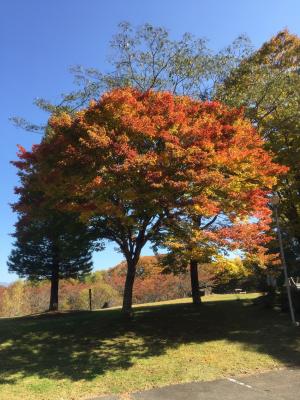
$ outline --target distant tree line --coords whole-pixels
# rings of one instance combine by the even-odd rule
[[[92,306],[94,310],[108,307],[121,306],[127,269],[126,262],[122,262],[111,269],[89,273],[84,278],[76,279],[61,279],[59,287],[59,310],[89,310],[89,291],[91,288],[92,298]],[[190,279],[187,267],[173,274],[167,266],[163,255],[158,256],[147,256],[141,257],[137,267],[135,284],[133,292],[133,302],[137,304],[169,300],[190,297],[191,293]],[[228,260],[219,260],[212,264],[201,264],[199,268],[199,276],[200,286],[203,290],[202,295],[205,288],[217,293],[234,292],[234,288],[241,288],[248,291],[266,290],[264,272],[257,273],[256,268],[260,269],[257,264],[249,260],[243,263],[240,258]],[[5,287],[0,285],[0,317],[10,317],[42,313],[48,310],[51,287],[49,278],[37,281],[20,280]]]

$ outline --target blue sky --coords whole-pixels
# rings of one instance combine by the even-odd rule
[[[44,97],[53,101],[58,100],[60,92],[68,92],[73,86],[72,78],[68,71],[69,67],[76,64],[96,67],[102,70],[107,70],[108,43],[119,22],[125,20],[137,25],[147,22],[167,27],[174,38],[181,36],[185,32],[190,32],[197,36],[208,38],[212,48],[219,49],[230,43],[238,34],[247,33],[256,48],[282,28],[287,28],[294,33],[300,34],[300,0],[150,0],[113,0],[109,1],[91,0],[1,0],[0,7],[0,152],[0,281],[9,282],[17,278],[7,272],[6,261],[11,249],[11,239],[9,235],[12,231],[16,217],[10,210],[9,203],[14,201],[13,187],[17,184],[16,170],[8,162],[16,158],[16,144],[21,144],[27,148],[41,139],[39,135],[25,132],[13,126],[9,121],[10,116],[19,115],[36,122],[43,122],[47,117],[32,104],[35,97]],[[110,267],[123,258],[114,249],[114,245],[109,245],[106,251],[95,255],[95,269]],[[146,248],[145,253],[150,253]]]

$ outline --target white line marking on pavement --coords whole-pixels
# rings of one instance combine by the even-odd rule
[[[240,384],[238,385],[244,386],[248,388],[252,389],[252,386],[246,384],[242,382],[236,380],[232,378],[227,378],[227,380],[233,383]]]

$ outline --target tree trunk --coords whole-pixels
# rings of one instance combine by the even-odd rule
[[[57,311],[58,309],[58,298],[59,278],[59,265],[58,263],[54,263],[52,267],[51,281],[50,298],[49,311]]]
[[[198,262],[195,260],[191,260],[190,263],[190,270],[191,284],[192,294],[193,304],[195,305],[199,305],[201,302],[199,287],[198,270]]]
[[[131,260],[127,262],[127,272],[124,290],[122,311],[126,316],[130,317],[132,313],[132,302],[133,286],[135,277],[136,269],[136,264],[138,263]]]

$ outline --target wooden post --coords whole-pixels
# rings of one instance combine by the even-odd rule
[[[92,310],[92,289],[89,289],[89,308],[91,312]]]

